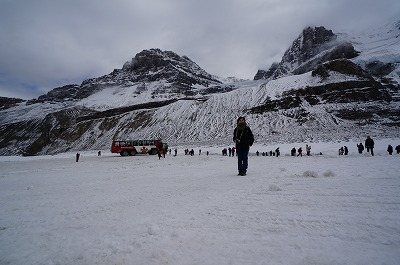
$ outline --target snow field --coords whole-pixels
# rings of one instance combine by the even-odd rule
[[[237,176],[237,158],[220,156],[218,148],[211,149],[211,156],[205,156],[206,148],[202,146],[202,155],[184,156],[181,148],[176,158],[170,155],[160,160],[155,156],[122,157],[103,151],[103,156],[97,157],[97,152],[82,152],[80,161],[76,164],[74,154],[23,158],[19,157],[0,157],[0,264],[361,264],[397,264],[400,257],[400,198],[399,155],[390,156],[377,149],[375,157],[353,154],[348,157],[331,155],[304,157],[274,157],[250,156],[248,176]]]

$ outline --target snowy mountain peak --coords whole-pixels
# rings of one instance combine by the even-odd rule
[[[348,59],[356,57],[359,53],[354,49],[353,45],[347,42],[337,42],[337,35],[332,32],[332,30],[329,30],[322,27],[307,27],[302,32],[293,42],[291,46],[285,52],[280,63],[273,63],[268,71],[263,70],[259,70],[254,78],[255,80],[260,79],[266,79],[271,78],[275,79],[292,74],[302,74],[312,70],[316,65],[335,59]]]
[[[30,104],[49,101],[54,102],[62,102],[66,100],[79,100],[86,99],[95,94],[111,88],[113,91],[105,93],[124,95],[136,95],[146,91],[148,95],[147,100],[156,99],[161,93],[163,98],[172,96],[177,97],[198,95],[198,90],[205,90],[201,93],[210,89],[215,90],[212,86],[218,86],[222,84],[218,77],[212,76],[200,67],[186,56],[180,56],[171,51],[163,51],[159,49],[151,49],[149,50],[144,50],[136,55],[132,60],[125,63],[121,69],[116,69],[109,74],[97,78],[93,78],[83,81],[81,85],[69,85],[53,89],[46,94],[28,102]],[[121,88],[125,88],[126,92],[121,94]],[[114,90],[118,87],[118,93]],[[105,105],[101,101],[99,105]]]
[[[132,60],[125,63],[122,69],[126,71],[147,72],[155,72],[169,65],[172,65],[178,67],[186,66],[188,68],[193,68],[199,71],[205,71],[199,67],[192,61],[186,56],[182,56],[182,57],[171,51],[162,51],[159,49],[151,49],[149,50],[144,50],[136,55]]]
[[[125,74],[128,73],[132,74],[137,77],[138,81],[157,81],[163,79],[172,82],[179,82],[182,84],[189,86],[199,84],[206,86],[213,84],[219,84],[220,82],[213,77],[186,56],[180,56],[171,51],[163,51],[159,49],[151,49],[149,50],[144,50],[136,55],[132,60],[127,62],[123,65],[122,70]]]
[[[4,109],[0,110],[0,155],[20,154],[24,155],[51,154],[74,150],[106,150],[112,139],[162,139],[172,145],[179,146],[214,144],[231,145],[232,129],[238,116],[246,116],[258,144],[347,140],[352,139],[357,141],[367,133],[376,138],[399,136],[400,96],[398,80],[399,74],[399,23],[357,35],[336,34],[322,27],[306,28],[286,51],[280,63],[274,63],[268,72],[258,74],[256,80],[220,79],[209,74],[186,56],[180,56],[173,52],[157,49],[143,50],[121,68],[101,77],[86,80],[80,85],[69,85],[54,89],[35,101],[19,103],[5,100]]]

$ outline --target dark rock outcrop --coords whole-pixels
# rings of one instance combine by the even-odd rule
[[[25,101],[26,100],[15,98],[0,97],[0,110],[3,110],[12,107],[16,106],[17,104]]]
[[[271,77],[278,68],[280,63],[276,62],[272,64],[268,70],[269,71],[262,70],[258,70],[255,76],[254,75],[254,80],[265,79],[267,79]]]
[[[164,86],[160,86],[160,89],[164,89],[168,92],[181,93],[185,96],[192,95],[191,91],[197,85],[208,87],[221,84],[221,82],[209,74],[186,56],[180,56],[173,52],[169,51],[162,51],[159,49],[145,50],[137,54],[132,60],[125,63],[121,69],[116,69],[109,74],[98,78],[94,78],[83,81],[81,85],[68,85],[56,88],[41,96],[37,99],[28,101],[28,104],[38,103],[48,101],[62,102],[66,100],[77,100],[85,98],[107,87],[119,86],[123,87],[152,82],[160,81],[164,81],[169,85]]]
[[[254,78],[255,80],[260,79],[266,79],[271,78],[276,79],[291,74],[297,75],[309,72],[322,63],[337,59],[350,59],[355,57],[359,54],[350,43],[337,43],[337,36],[330,30],[328,30],[323,27],[307,27],[293,43],[290,48],[286,51],[279,64],[274,63],[268,71],[259,70]]]

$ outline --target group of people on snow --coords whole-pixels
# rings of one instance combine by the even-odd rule
[[[387,151],[389,154],[390,155],[394,154],[393,153],[393,149],[392,145],[389,144],[387,150]],[[397,145],[395,148],[397,154],[400,154],[400,145]]]
[[[221,151],[223,156],[228,156],[232,157],[237,156],[238,170],[238,175],[243,176],[247,175],[248,163],[248,157],[250,148],[254,142],[254,136],[244,117],[240,116],[236,122],[236,126],[233,131],[233,137],[232,139],[235,145],[234,147],[225,148]],[[357,149],[360,155],[366,149],[368,153],[369,151],[373,157],[374,155],[374,140],[368,135],[363,145],[362,143],[357,144]],[[276,151],[262,152],[261,155],[264,156],[273,156],[280,157],[280,152],[279,147],[274,150]],[[296,152],[298,157],[303,155],[303,150],[300,146],[297,150],[294,146],[290,151],[291,156],[296,156]],[[348,155],[349,151],[348,146],[344,146],[339,149],[339,155]],[[311,155],[311,145],[306,144],[305,149],[307,157]],[[185,149],[185,155],[194,155],[194,150]],[[388,145],[387,151],[391,156],[393,152],[393,147],[390,145]],[[400,152],[400,145],[397,145],[395,149],[398,155]],[[177,154],[177,148],[173,151],[175,152],[174,156],[178,155]],[[260,152],[257,150],[255,155],[259,156]],[[201,155],[201,148],[199,151],[199,155]],[[161,151],[158,156],[161,157]],[[207,150],[207,156],[209,153]],[[163,153],[163,154],[165,158],[165,153]],[[321,155],[323,153],[318,153]]]
[[[228,156],[228,154],[230,158],[231,156],[234,157],[235,155],[236,148],[234,147],[231,148],[231,147],[227,148],[223,148],[222,151],[222,155],[224,156]]]
[[[311,145],[306,144],[305,151],[306,149],[306,155],[309,156],[311,155]],[[297,156],[298,156],[302,157],[303,155],[303,151],[302,147],[299,147],[297,150]],[[291,156],[296,156],[296,149],[294,146],[291,150]]]
[[[268,152],[264,152],[260,153],[257,149],[256,154],[258,157],[261,153],[262,156],[274,156],[278,157],[280,156],[280,152],[279,148],[280,147],[276,148],[274,152],[271,150]]]
[[[342,146],[344,147],[339,148],[339,155],[348,155],[348,153],[349,151],[347,146]]]

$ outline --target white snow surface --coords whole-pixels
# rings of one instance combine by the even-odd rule
[[[292,147],[305,147],[305,143],[279,145],[282,157],[256,156],[255,151],[263,152],[273,150],[279,146],[255,145],[250,150],[248,176],[237,176],[237,161],[235,157],[221,156],[223,146],[194,146],[195,156],[184,156],[184,146],[178,147],[178,156],[168,155],[160,160],[155,156],[120,157],[105,150],[97,157],[97,150],[81,152],[80,162],[75,162],[75,153],[65,153],[52,156],[20,157],[0,157],[0,264],[297,264],[349,265],[382,264],[400,264],[400,154],[387,155],[387,144],[400,145],[400,138],[376,140],[375,157],[368,153],[358,154],[354,142],[340,142],[312,143],[312,156],[292,157],[288,154]],[[345,145],[349,147],[349,156],[338,156],[336,150]]]

